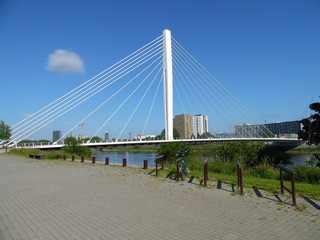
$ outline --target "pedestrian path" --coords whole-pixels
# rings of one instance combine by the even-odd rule
[[[197,183],[179,182],[164,178],[157,178],[148,174],[148,170],[67,161],[45,160],[37,160],[0,154],[0,239],[10,240],[29,239],[69,239],[171,239],[230,239],[320,239],[320,217],[319,202],[309,199],[297,198],[299,210],[289,205],[290,199],[283,199],[284,203],[280,202],[276,197],[260,190],[246,190],[247,196],[240,196],[233,193],[230,185],[222,184],[221,189],[216,188],[215,183],[211,183],[211,189],[200,187]]]

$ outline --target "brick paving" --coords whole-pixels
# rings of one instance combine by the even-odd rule
[[[115,166],[106,166],[98,164],[51,160],[34,160],[26,158],[0,154],[0,239],[69,239],[171,239],[224,239],[228,240],[239,239],[320,239],[320,210],[316,208],[320,203],[314,200],[314,206],[302,198],[296,200],[303,211],[298,211],[289,205],[290,199],[283,198],[283,204],[274,196],[262,191],[260,198],[251,189],[245,189],[247,196],[241,196],[233,194],[229,185],[223,184],[221,189],[215,188],[215,183],[211,183],[212,188],[208,189],[201,187],[196,183],[178,182],[164,178],[157,178],[148,174],[151,170],[145,170]]]

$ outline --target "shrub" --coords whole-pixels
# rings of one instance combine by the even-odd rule
[[[311,168],[307,166],[297,166],[295,169],[296,174],[295,175],[297,181],[301,182],[305,182],[313,184],[319,184],[320,182],[320,169],[315,168]]]
[[[268,166],[255,166],[257,167],[250,168],[245,170],[246,175],[250,175],[255,177],[269,179],[278,179],[279,175],[278,171],[274,170],[272,167]]]

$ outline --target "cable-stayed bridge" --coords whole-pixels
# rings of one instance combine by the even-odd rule
[[[61,119],[66,119],[73,125],[64,132],[63,136],[52,144],[36,146],[40,148],[57,148],[62,147],[61,141],[88,122],[93,122],[95,129],[82,145],[89,146],[96,146],[146,144],[174,141],[173,132],[173,115],[184,114],[196,115],[200,113],[207,116],[209,120],[209,131],[216,137],[223,131],[225,138],[194,139],[194,138],[179,140],[177,141],[200,142],[231,141],[248,140],[290,143],[299,142],[295,139],[284,139],[274,138],[274,134],[266,128],[262,131],[247,131],[244,136],[233,137],[234,126],[249,123],[259,124],[259,122],[247,108],[217,80],[176,40],[172,38],[170,30],[164,30],[163,34],[123,59],[37,111],[11,127],[12,135],[8,145],[15,146],[21,141],[42,130],[47,130],[49,126]],[[149,141],[124,141],[124,134],[134,128],[140,135],[160,133],[163,128],[165,129],[165,139]],[[104,132],[111,129],[116,136],[113,142],[91,142],[92,138]],[[97,115],[104,118],[97,121]]]

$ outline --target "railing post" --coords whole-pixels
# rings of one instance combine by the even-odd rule
[[[144,160],[144,169],[148,169],[148,160]]]
[[[125,158],[123,158],[123,167],[126,167],[127,165],[127,159]]]
[[[82,156],[81,158],[81,162],[84,162],[84,157]]]
[[[240,163],[241,162],[237,162],[237,172],[238,186],[240,189],[240,195],[243,195],[243,176],[242,167]]]
[[[176,164],[176,180],[179,181],[179,161],[177,161]]]
[[[64,154],[63,159],[66,160],[66,155],[65,156]]]
[[[75,159],[75,156],[73,154],[72,156],[72,161],[76,160]]]
[[[164,169],[164,157],[161,157],[161,167],[163,171]]]
[[[208,164],[207,160],[205,160],[204,165],[204,186],[207,187],[208,173]]]
[[[96,160],[96,157],[92,157],[92,163],[94,164]]]
[[[109,165],[109,158],[107,156],[105,159],[105,165]]]
[[[284,194],[284,190],[283,179],[283,171],[281,167],[280,169],[280,182],[281,194]]]
[[[295,182],[295,178],[293,173],[291,173],[291,180],[292,194],[292,198],[293,204],[291,205],[296,206],[296,197]]]
[[[158,159],[156,159],[156,177],[158,177]]]

